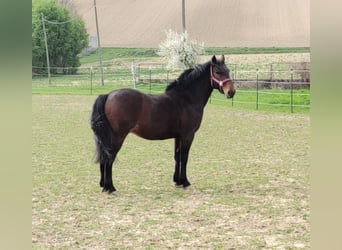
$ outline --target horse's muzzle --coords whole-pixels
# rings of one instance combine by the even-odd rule
[[[229,90],[226,96],[228,99],[233,98],[235,94],[235,90]]]

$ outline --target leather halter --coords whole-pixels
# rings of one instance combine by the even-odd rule
[[[216,89],[217,89],[223,94],[224,94],[223,89],[223,84],[227,82],[232,81],[232,79],[228,77],[227,77],[222,80],[217,79],[213,74],[213,70],[212,69],[213,67],[214,66],[210,65],[210,76],[211,84],[212,88],[216,88],[215,87],[213,83],[214,82],[217,84]]]

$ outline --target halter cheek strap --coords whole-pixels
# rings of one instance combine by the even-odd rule
[[[232,81],[232,79],[227,77],[222,80],[217,79],[213,74],[212,65],[210,67],[210,76],[211,84],[212,88],[215,88],[219,90],[222,94],[224,94],[223,89],[223,84],[229,81]],[[217,85],[216,87],[214,85],[214,81]]]

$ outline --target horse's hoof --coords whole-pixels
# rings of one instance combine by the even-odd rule
[[[108,193],[106,194],[112,195],[116,194],[116,190],[104,190],[103,188],[102,192],[104,193]]]
[[[115,192],[117,190],[113,187],[111,187],[107,189],[107,193],[110,194]]]
[[[177,188],[181,188],[186,189],[189,187],[190,187],[191,184],[188,182],[184,182],[186,183],[175,183],[175,187]]]
[[[105,192],[110,194],[115,192],[117,190],[113,187],[111,187],[107,188],[109,187],[104,187],[102,190],[102,192]]]

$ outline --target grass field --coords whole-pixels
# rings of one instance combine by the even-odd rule
[[[235,47],[231,48],[227,47],[205,47],[205,55],[219,55],[224,54],[228,55],[245,54],[270,54],[293,53],[310,53],[310,47],[286,47],[282,48],[276,47],[267,47],[263,48],[257,47],[258,48],[248,47]],[[158,57],[157,53],[158,49],[156,48],[102,48],[102,59],[105,61],[112,60],[118,58],[143,58]],[[99,60],[99,56],[97,50],[93,50],[92,52],[87,55],[82,56],[80,60],[81,64],[87,64],[96,62]]]
[[[201,128],[195,138],[190,154],[188,165],[188,176],[192,186],[186,190],[174,188],[172,180],[173,170],[173,140],[149,141],[130,135],[125,142],[114,167],[114,183],[118,191],[116,195],[102,194],[99,185],[99,168],[93,162],[94,143],[89,125],[89,117],[95,96],[83,95],[32,95],[32,249],[231,249],[310,249],[309,200],[309,116],[305,114],[290,114],[233,109],[229,107],[207,104]]]
[[[228,100],[215,89],[212,94],[209,102],[216,105],[229,107],[233,107],[238,109],[265,110],[279,112],[291,112],[291,90],[281,89],[263,89],[258,92],[258,96],[255,89],[241,89],[239,88],[233,100]],[[125,88],[133,88],[132,80],[127,79],[121,80],[113,79],[114,84],[110,82],[102,86],[95,82],[91,87],[88,76],[83,79],[78,77],[77,81],[71,77],[57,77],[52,79],[53,83],[49,85],[46,78],[34,79],[32,83],[32,94],[37,94],[54,95],[58,94],[65,95],[96,95],[109,92],[115,89]],[[310,109],[310,90],[306,89],[300,89],[292,91],[292,112],[297,113],[309,113]],[[150,84],[138,84],[137,89],[143,92],[148,93],[155,94],[164,92],[166,87],[165,83],[160,84],[156,83]],[[78,82],[76,84],[72,82]]]
[[[226,106],[234,106],[234,108],[282,112],[305,113],[310,113],[310,90],[305,88],[292,90],[275,87],[271,89],[261,89],[257,94],[256,87],[238,87],[242,81],[255,81],[258,73],[259,79],[269,81],[272,77],[272,82],[280,86],[282,81],[287,82],[291,80],[291,74],[290,69],[294,68],[296,72],[292,75],[295,82],[301,80],[300,70],[310,67],[310,48],[305,47],[291,48],[280,48],[276,47],[262,48],[239,47],[235,48],[216,48],[206,47],[206,53],[201,58],[202,62],[210,60],[212,54],[225,54],[227,63],[231,71],[231,75],[237,82],[237,93],[232,101],[228,101],[216,91],[213,92],[210,102],[217,105]],[[98,68],[98,53],[81,56],[82,66],[75,75],[54,75],[49,83],[46,76],[34,76],[32,80],[32,94],[41,94],[97,95],[115,89],[126,87],[133,88],[133,83],[131,69],[132,61],[136,65],[137,78],[146,83],[138,85],[138,89],[146,93],[162,93],[165,89],[166,83],[161,84],[160,82],[177,78],[183,70],[171,71],[165,68],[165,60],[155,54],[157,48],[103,48],[104,74],[104,87],[100,83],[100,72]],[[154,80],[153,85],[148,84],[150,79]]]

